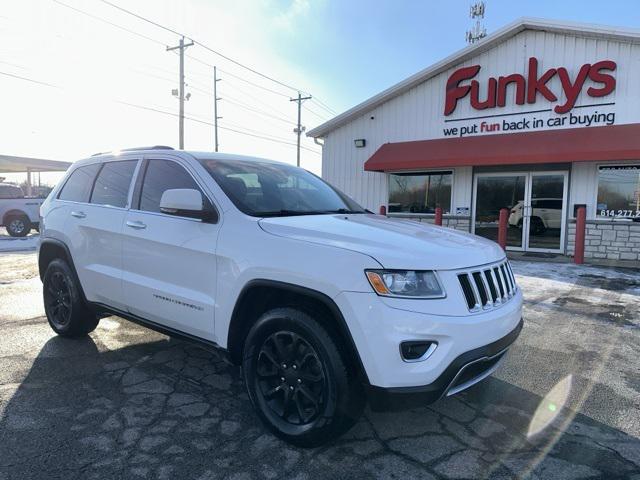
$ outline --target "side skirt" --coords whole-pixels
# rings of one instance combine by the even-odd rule
[[[225,361],[230,365],[237,367],[231,360],[227,350],[216,343],[157,323],[147,319],[134,315],[130,313],[121,311],[100,303],[90,303],[91,307],[101,317],[114,315],[173,338],[179,339],[198,346],[206,350],[214,352],[221,355]]]

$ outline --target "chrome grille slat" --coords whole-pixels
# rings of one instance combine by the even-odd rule
[[[501,291],[499,285],[498,279],[495,274],[495,270],[494,268],[490,268],[490,272],[495,286],[496,292],[496,297],[497,297],[494,303],[495,304],[501,304],[502,302],[502,298]]]
[[[474,310],[481,308],[482,305],[481,298],[475,279],[472,273],[467,273],[467,276],[472,288],[474,295],[475,299],[475,303]]]
[[[493,264],[458,272],[457,277],[464,294],[469,311],[475,313],[479,311],[497,308],[507,302],[516,295],[518,287],[515,281],[515,277],[508,261],[505,261]],[[483,302],[483,297],[487,300]]]
[[[505,288],[505,293],[507,297],[511,297],[512,295],[511,287],[510,282],[511,281],[507,279],[506,271],[505,273],[504,265],[499,265],[498,269],[502,277]]]

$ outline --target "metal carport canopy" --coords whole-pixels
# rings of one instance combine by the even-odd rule
[[[531,164],[594,161],[605,161],[640,160],[640,123],[624,125],[551,130],[508,134],[501,134],[391,143],[384,144],[364,163],[364,170],[381,172],[388,171],[463,166]]]
[[[0,155],[0,173],[40,172],[53,171],[65,171],[73,164],[70,162],[24,157],[5,155]]]

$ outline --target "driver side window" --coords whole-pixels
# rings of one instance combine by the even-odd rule
[[[170,160],[149,160],[145,171],[140,193],[139,210],[160,213],[160,202],[162,195],[166,190],[175,189],[194,189],[203,193],[197,184],[191,176],[182,166],[175,162]]]

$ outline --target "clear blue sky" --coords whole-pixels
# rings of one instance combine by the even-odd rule
[[[4,114],[0,118],[0,153],[75,161],[94,152],[135,145],[177,144],[177,102],[170,92],[177,87],[178,57],[164,48],[177,43],[177,36],[144,22],[98,0],[31,0],[7,2],[0,14],[0,100]],[[464,47],[464,32],[473,24],[468,15],[471,0],[110,0],[115,3],[194,38],[262,72],[307,91],[339,113]],[[189,48],[186,63],[187,91],[192,95],[186,106],[185,148],[211,151],[213,134],[212,64],[222,70],[219,86],[221,124],[220,151],[256,155],[295,163],[295,104],[288,100],[296,92],[258,77],[198,45]],[[640,0],[581,1],[577,0],[487,0],[485,26],[490,33],[522,16],[640,28]],[[303,124],[310,129],[332,116],[314,100],[304,104]],[[302,166],[320,172],[320,146],[303,137]],[[273,90],[268,93],[243,79]]]

